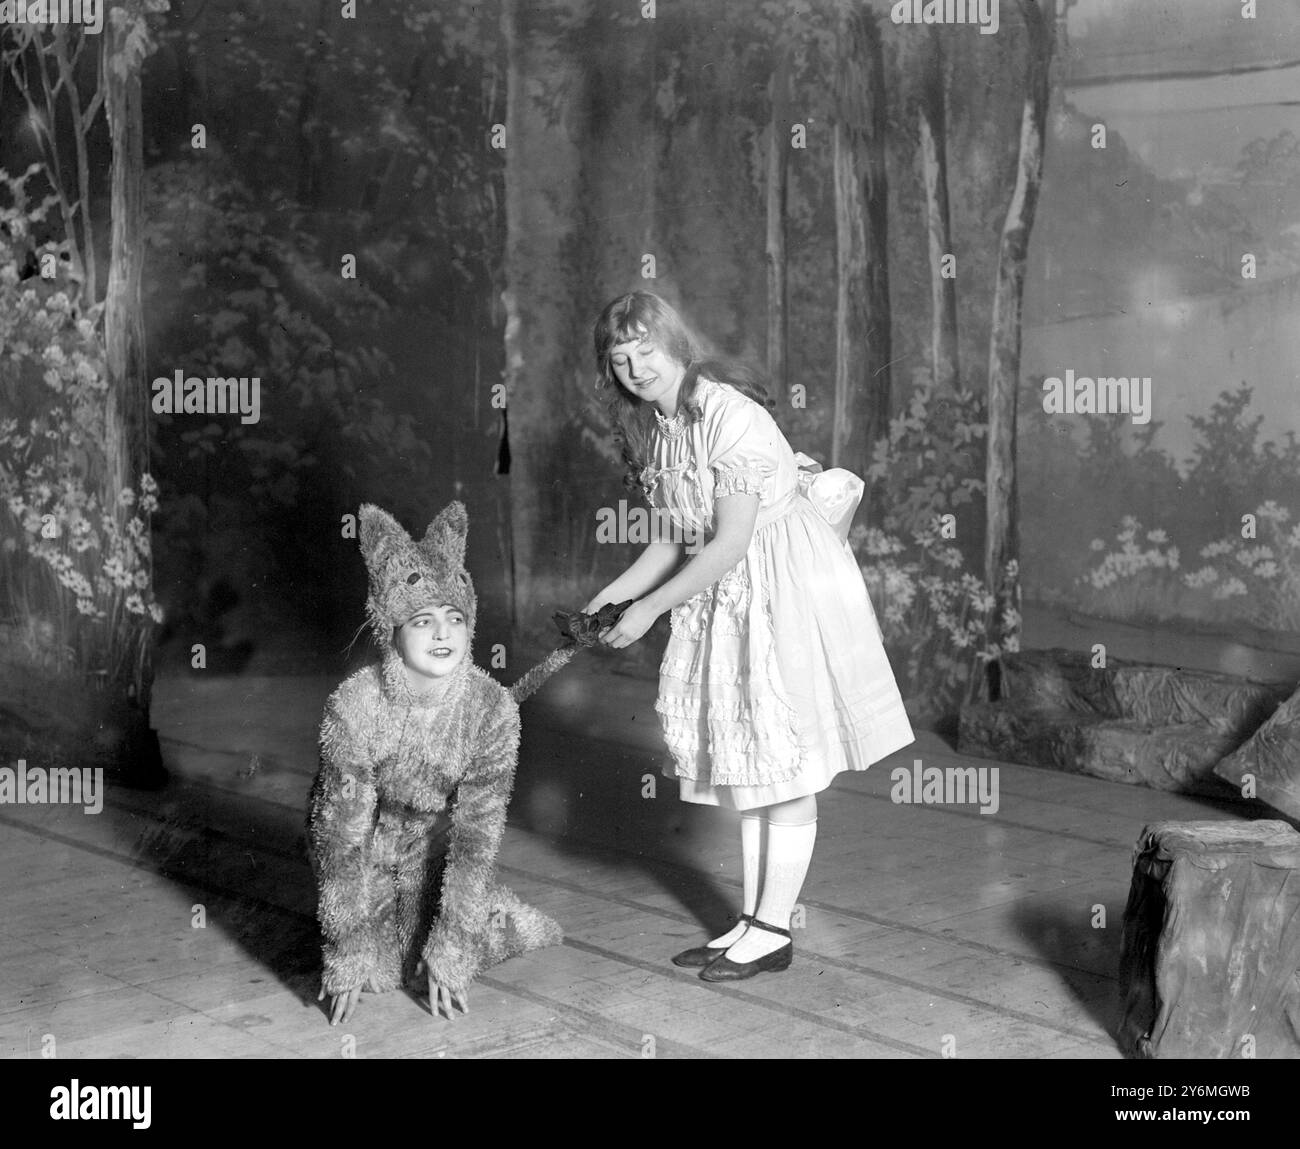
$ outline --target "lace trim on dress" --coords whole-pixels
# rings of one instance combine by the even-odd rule
[[[713,469],[716,477],[713,494],[715,498],[739,493],[759,495],[761,500],[764,493],[765,477],[761,468],[756,465],[738,465],[718,464]]]
[[[719,634],[744,635],[746,627],[746,618],[752,598],[753,590],[746,562],[742,562],[712,585],[673,609],[670,616],[671,631],[676,637],[694,641],[702,638],[706,630]]]
[[[664,476],[690,470],[690,465],[687,460],[661,468],[651,464],[642,468],[637,477],[637,485],[651,506],[656,506],[655,499],[655,491]]]
[[[677,776],[717,786],[757,786],[790,781],[802,774],[804,763],[794,730],[784,723],[771,699],[721,704],[712,701],[706,708],[696,699],[662,696],[655,705],[659,714],[676,720],[665,724],[665,741],[674,759]],[[700,768],[701,759],[707,759],[707,766]]]
[[[661,688],[655,710],[665,718],[664,735],[679,777],[715,786],[755,786],[791,781],[806,769],[806,751],[800,740],[797,713],[781,692],[770,600],[765,584],[752,585],[747,562],[742,562],[711,588],[673,612],[674,640],[661,663]],[[673,648],[680,641],[694,645],[725,634],[744,635],[755,624],[767,629],[760,666],[723,661],[718,651],[702,668],[695,652]],[[735,687],[743,692],[742,698],[718,698],[719,687]],[[751,602],[756,588],[762,601]]]
[[[671,419],[663,416],[656,407],[654,413],[659,430],[667,439],[674,440],[678,438],[686,431],[688,424],[684,407]]]

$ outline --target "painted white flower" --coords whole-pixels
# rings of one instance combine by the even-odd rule
[[[114,585],[123,589],[129,589],[133,584],[132,575],[125,567],[119,555],[113,554],[106,559],[103,565],[104,574],[111,580]]]
[[[1241,580],[1234,576],[1220,583],[1213,592],[1213,598],[1220,599],[1244,596],[1248,593],[1247,588]]]
[[[64,571],[59,574],[59,581],[79,598],[93,599],[93,590],[89,581],[80,571]]]
[[[1254,548],[1247,548],[1237,553],[1236,558],[1238,563],[1249,568],[1262,561],[1272,560],[1275,556],[1271,548],[1265,545],[1261,545]]]

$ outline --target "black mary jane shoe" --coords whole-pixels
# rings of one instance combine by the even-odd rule
[[[793,956],[793,944],[789,930],[773,926],[752,917],[750,925],[791,939],[783,946],[750,962],[738,963],[726,957],[724,953],[700,971],[699,977],[703,980],[713,982],[744,980],[763,972],[779,972],[790,968]]]
[[[703,968],[707,966],[724,953],[727,947],[711,947],[706,945],[685,950],[672,957],[672,962],[679,967],[688,968]],[[753,917],[749,914],[741,914],[737,920],[748,925],[752,923]]]

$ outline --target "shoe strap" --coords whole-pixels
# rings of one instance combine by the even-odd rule
[[[792,938],[789,930],[774,926],[760,920],[756,917],[751,917],[749,924],[754,927],[788,938]]]

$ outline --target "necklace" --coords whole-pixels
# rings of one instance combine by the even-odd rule
[[[684,408],[679,410],[671,419],[664,416],[655,408],[656,421],[660,431],[666,439],[676,439],[685,431],[687,426]]]

